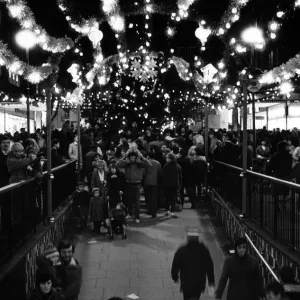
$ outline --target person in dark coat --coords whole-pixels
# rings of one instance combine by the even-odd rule
[[[63,125],[62,129],[59,135],[60,149],[59,147],[60,153],[60,155],[64,158],[69,158],[69,146],[73,141],[73,136],[72,132],[70,128],[70,121],[66,121]]]
[[[51,156],[51,160],[52,168],[58,167],[59,166],[65,163],[65,162],[62,158],[58,152],[59,147],[60,149],[60,144],[59,140],[55,139],[52,142]]]
[[[74,196],[73,200],[77,215],[79,217],[80,223],[80,227],[83,228],[87,225],[88,213],[88,211],[90,203],[90,197],[89,192],[84,189],[84,183],[79,181],[78,185],[78,189],[74,195]]]
[[[236,239],[235,246],[235,254],[226,259],[223,268],[222,273],[217,290],[216,289],[215,299],[221,299],[228,280],[229,280],[229,284],[227,296],[227,300],[258,300],[264,297],[264,290],[263,279],[260,270],[258,262],[247,252],[247,245],[246,247],[247,240],[243,237]]]
[[[267,165],[267,171],[271,173],[271,175],[277,178],[288,181],[291,179],[293,160],[292,155],[289,153],[288,148],[288,144],[284,141],[278,143],[277,147],[277,151],[272,157]],[[289,188],[288,187],[281,184],[278,184],[274,183],[272,189],[273,189],[273,193],[275,196],[282,195],[287,196],[289,192]]]
[[[203,152],[201,148],[197,147],[195,149],[195,154],[196,154],[192,162],[193,172],[193,180],[198,192],[198,199],[200,199],[203,187],[205,182],[205,178],[207,173],[207,163]],[[192,208],[196,208],[195,203],[195,199],[193,203],[192,201]]]
[[[184,300],[194,299],[198,300],[205,289],[207,279],[209,288],[208,290],[210,298],[214,293],[214,287],[215,283],[214,272],[214,265],[209,251],[203,243],[199,241],[199,232],[198,228],[187,228],[187,234],[188,242],[177,250],[174,257],[171,270],[171,276],[174,282],[177,283],[180,277],[180,286]]]
[[[95,165],[95,159],[99,157],[100,158],[99,154],[97,152],[97,146],[92,146],[86,155],[83,156],[83,177],[89,185],[90,186],[92,175]]]
[[[31,295],[28,299],[29,300],[66,300],[66,298],[61,294],[56,291],[52,286],[52,281],[53,279],[51,274],[48,269],[44,269],[37,273],[36,280],[36,289]]]
[[[62,240],[59,245],[58,250],[60,254],[61,265],[56,266],[56,274],[57,278],[62,284],[62,294],[66,300],[77,300],[79,295],[82,283],[82,268],[77,260],[73,256],[75,251],[75,247],[70,241],[66,240]]]
[[[9,184],[10,173],[8,172],[7,161],[7,160],[9,153],[10,140],[8,136],[0,136],[0,188],[5,186]]]
[[[239,146],[235,143],[234,142],[233,134],[231,132],[227,132],[229,133],[224,134],[223,139],[223,145],[221,157],[221,161],[227,164],[234,165],[235,167],[238,163],[239,153]]]
[[[151,214],[152,218],[156,218],[158,199],[159,184],[161,180],[161,176],[162,170],[161,165],[158,161],[154,159],[155,155],[152,151],[148,154],[148,158],[151,164],[151,166],[146,169],[145,168],[144,181],[144,188],[145,198],[146,204],[150,214]]]
[[[111,208],[115,208],[117,204],[121,202],[121,196],[123,195],[124,191],[125,182],[123,173],[119,172],[117,169],[115,164],[111,164],[109,167],[108,180],[107,178],[108,185],[108,189],[109,203]]]
[[[36,160],[37,156],[35,155],[28,158],[25,157],[24,148],[20,143],[16,143],[11,147],[11,151],[8,156],[7,161],[7,166],[8,170],[11,175],[9,181],[10,184],[22,181],[27,179],[27,167],[33,163]]]
[[[166,209],[167,211],[166,216],[170,215],[174,218],[178,218],[178,217],[175,213],[175,207],[178,193],[182,184],[182,171],[180,165],[177,163],[175,155],[173,153],[169,153],[166,157],[167,162],[163,168],[162,175],[162,185],[164,189],[164,193],[166,200]]]

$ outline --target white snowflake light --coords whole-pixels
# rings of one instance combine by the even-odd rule
[[[147,63],[143,66],[140,62],[135,59],[132,63],[132,69],[131,73],[133,77],[137,80],[139,80],[144,83],[148,82],[150,79],[153,80],[154,80],[157,75],[157,71],[155,69],[157,68],[157,64],[155,60],[154,59],[149,57],[150,59],[145,62]]]

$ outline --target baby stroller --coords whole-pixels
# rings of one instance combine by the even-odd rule
[[[122,192],[120,192],[121,200],[121,202],[117,204],[115,208],[111,208],[108,200],[108,206],[109,226],[109,230],[108,228],[109,235],[109,239],[113,239],[115,234],[116,236],[121,235],[123,239],[127,239],[127,235],[126,233],[125,226],[127,226],[126,217],[126,207],[122,202]]]

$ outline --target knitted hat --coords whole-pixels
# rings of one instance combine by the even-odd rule
[[[100,193],[100,189],[96,187],[97,188],[93,188],[92,190],[92,194],[94,194],[95,191],[99,191]]]
[[[247,242],[246,238],[242,237],[241,237],[237,239],[236,238],[235,244],[235,248],[237,248],[237,247],[247,243]]]
[[[47,259],[48,259],[59,256],[59,253],[56,247],[53,247],[53,248],[46,250],[43,252],[43,256]]]
[[[24,150],[24,148],[22,144],[17,142],[18,143],[14,143],[11,148],[11,152],[25,151]]]

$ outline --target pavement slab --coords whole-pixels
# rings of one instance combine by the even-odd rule
[[[190,209],[187,203],[182,212],[178,213],[179,219],[173,219],[164,216],[164,211],[160,212],[155,220],[145,214],[141,214],[141,224],[136,224],[130,221],[127,230],[127,240],[117,237],[110,242],[106,234],[95,234],[88,231],[81,231],[78,237],[75,255],[83,268],[83,282],[79,300],[107,300],[111,297],[116,296],[126,299],[128,295],[133,293],[143,300],[182,300],[183,298],[179,288],[179,284],[175,284],[171,278],[170,271],[175,251],[186,241],[186,227],[190,226],[199,227],[200,237],[209,249],[214,262],[216,282],[218,283],[225,257],[217,241],[214,230],[206,213]],[[207,291],[201,296],[201,300],[208,300]]]

